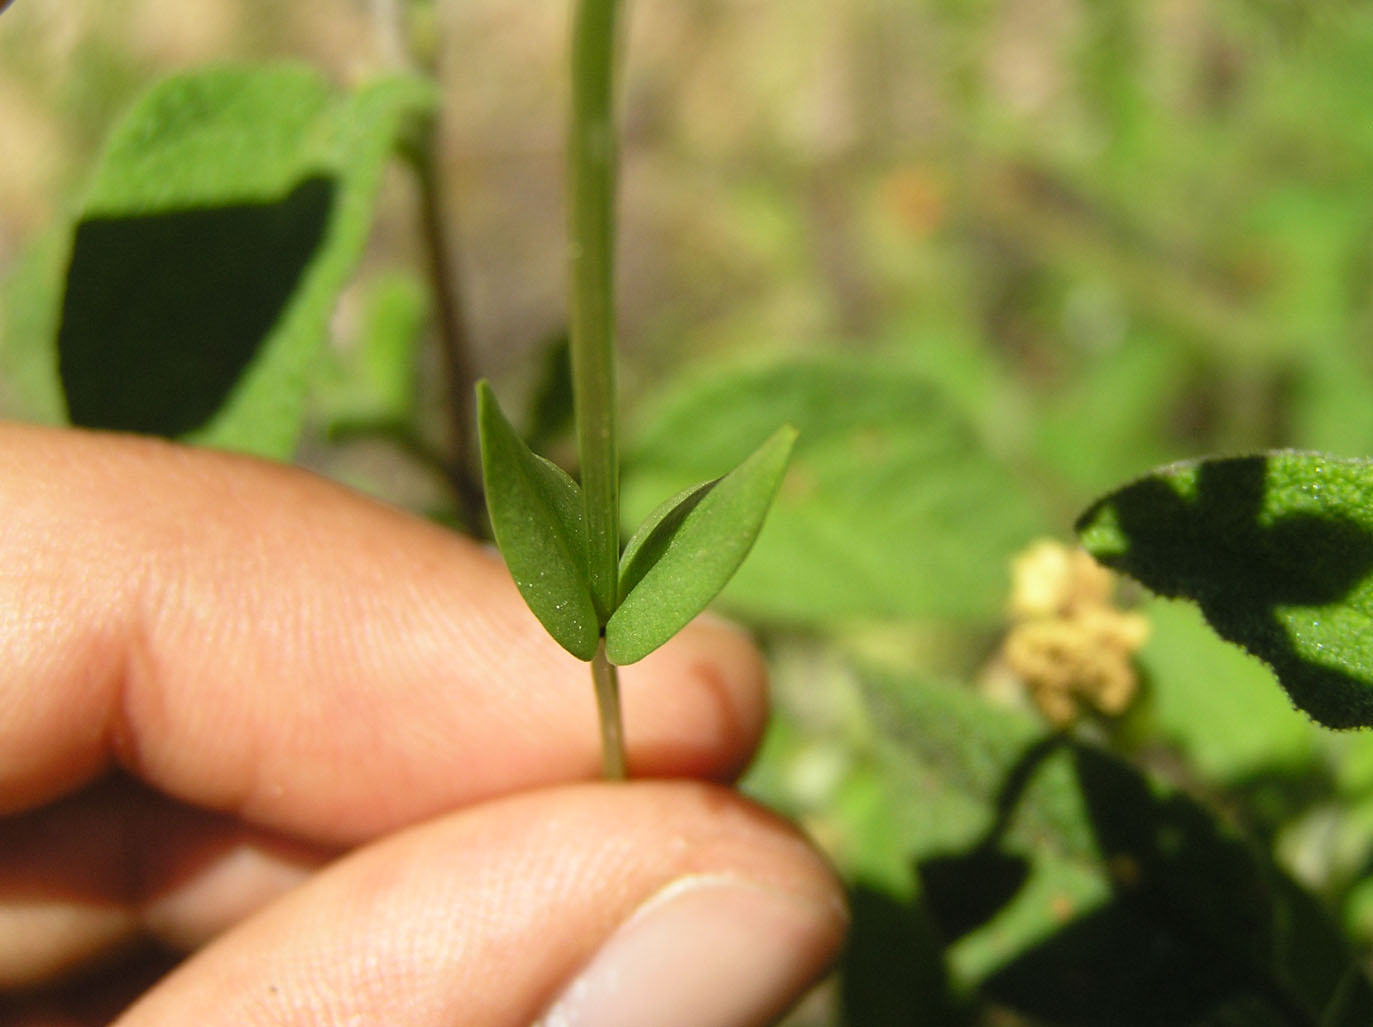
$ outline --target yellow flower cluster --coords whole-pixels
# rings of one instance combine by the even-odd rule
[[[1138,692],[1138,677],[1130,660],[1148,636],[1149,623],[1141,613],[1120,610],[1112,604],[1113,574],[1095,562],[1085,551],[1053,540],[1039,540],[1015,557],[1012,567],[1011,627],[1000,653],[1006,668],[1023,682],[1032,701],[1048,720],[1061,728],[1075,720],[1084,705],[1111,716],[1123,712]]]

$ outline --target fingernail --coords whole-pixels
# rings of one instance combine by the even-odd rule
[[[844,921],[843,911],[825,901],[729,878],[703,876],[679,880],[658,893],[620,927],[539,1021],[540,1027],[729,1027],[766,1021],[782,1013],[824,966]]]

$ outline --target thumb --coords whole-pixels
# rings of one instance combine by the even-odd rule
[[[225,935],[177,970],[127,1012],[117,1027],[266,1024],[282,1027],[375,1023],[407,1027],[525,1027],[533,1021],[549,1027],[756,1027],[783,1013],[829,964],[842,938],[846,918],[838,885],[827,866],[791,827],[731,792],[691,781],[569,786],[498,800],[434,820],[364,847]]]

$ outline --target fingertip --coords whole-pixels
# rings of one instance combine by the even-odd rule
[[[842,937],[846,920],[842,907],[819,896],[774,888],[727,876],[696,876],[676,879],[643,904],[610,938],[562,991],[538,1023],[539,1027],[633,1027],[650,1022],[657,1027],[735,1027],[775,1021],[829,962]]]
[[[604,992],[628,971],[638,976],[640,1018],[604,1023],[758,1024],[781,1012],[824,972],[839,950],[848,923],[842,888],[828,863],[789,825],[730,791],[695,781],[576,785],[503,799],[423,824],[356,851],[202,951],[128,1012],[124,1027],[170,1024],[371,1022],[421,1026],[458,1023],[529,1023],[556,1010],[566,1024],[603,1023],[587,1017],[615,1000]]]
[[[114,762],[166,794],[324,845],[352,844],[450,809],[525,789],[592,777],[600,764],[595,700],[587,667],[560,650],[525,607],[505,569],[491,550],[294,468],[162,443],[89,433],[0,427],[0,496],[11,497],[15,511],[0,538],[9,575],[0,575],[0,608],[26,611],[0,623],[1,684],[11,701],[0,717],[0,808],[13,811],[64,793]],[[715,618],[704,617],[622,675],[631,773],[639,776],[732,779],[747,765],[762,732],[767,709],[765,668],[749,638]]]
[[[769,714],[767,665],[751,636],[735,624],[713,614],[701,616],[659,650],[621,671],[632,774],[638,775],[700,777],[728,782],[741,774],[755,752]]]

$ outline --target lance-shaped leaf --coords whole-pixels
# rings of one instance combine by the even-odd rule
[[[797,431],[789,425],[782,427],[738,467],[721,478],[685,491],[651,514],[627,546],[620,565],[621,603],[606,625],[606,652],[611,662],[622,665],[636,662],[673,636],[711,602],[742,563],[757,536],[781,482]]]
[[[1156,593],[1195,600],[1218,635],[1240,645],[1269,665],[1295,704],[1323,725],[1336,728],[1373,725],[1373,464],[1312,453],[1276,452],[1264,455],[1185,462],[1164,467],[1096,502],[1077,522],[1083,544],[1100,561],[1133,576]]]
[[[573,655],[588,662],[594,656],[599,640],[599,625],[589,588],[582,494],[576,483],[556,465],[532,452],[504,416],[487,381],[477,385],[479,427],[484,485],[491,522],[499,548],[525,601],[552,637]]]

